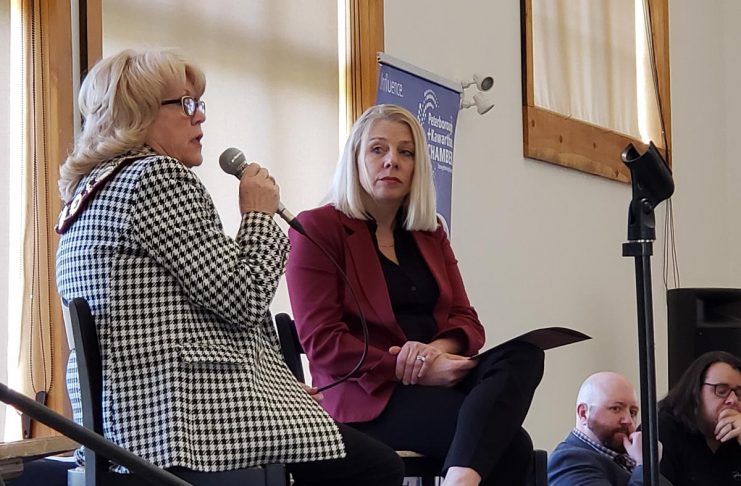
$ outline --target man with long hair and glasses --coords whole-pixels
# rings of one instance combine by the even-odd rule
[[[727,352],[714,351],[703,354],[691,364],[677,383],[659,404],[659,435],[664,446],[661,467],[662,474],[672,481],[674,486],[741,486],[741,359]]]

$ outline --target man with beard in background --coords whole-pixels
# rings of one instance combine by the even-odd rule
[[[636,431],[639,406],[635,389],[627,379],[615,372],[599,372],[588,377],[580,387],[576,403],[576,426],[562,443],[558,445],[549,459],[548,478],[550,486],[630,486],[643,485],[643,461],[641,432]],[[661,484],[670,484],[662,477]],[[661,456],[661,444],[658,450]]]

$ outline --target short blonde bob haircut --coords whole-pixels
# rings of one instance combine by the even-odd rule
[[[154,121],[162,101],[168,90],[187,81],[192,83],[196,96],[200,98],[205,90],[206,80],[202,70],[189,62],[177,50],[166,48],[126,50],[99,61],[90,71],[82,83],[79,95],[79,106],[84,122],[83,127],[75,142],[74,150],[67,158],[60,171],[59,187],[62,198],[66,201],[70,199],[80,179],[100,163],[139,147],[143,146],[149,128]]]
[[[410,192],[403,204],[406,213],[404,229],[409,230],[434,231],[438,226],[435,209],[435,190],[433,181],[431,164],[425,134],[418,120],[407,110],[399,106],[388,104],[372,106],[362,114],[354,124],[336,169],[332,185],[325,200],[348,217],[363,220],[371,219],[363,204],[361,196],[364,191],[360,182],[359,165],[363,163],[363,158],[366,151],[369,133],[374,123],[379,120],[384,120],[403,123],[409,126],[412,134],[415,148],[414,167],[411,184]]]

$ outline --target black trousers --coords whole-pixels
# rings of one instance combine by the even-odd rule
[[[544,352],[540,349],[527,343],[508,343],[486,357],[454,388],[398,385],[382,414],[373,421],[349,424],[359,430],[382,441],[397,450],[411,450],[444,460],[444,471],[453,466],[472,467],[483,477],[482,485],[520,485],[525,483],[533,451],[532,441],[522,426],[531,403],[534,392],[542,377],[544,369]]]
[[[288,472],[292,474],[295,486],[400,486],[404,480],[403,463],[394,450],[382,443],[343,424],[337,424],[345,444],[346,454],[345,458],[302,463],[285,464]],[[206,473],[175,467],[168,470],[196,486],[240,486],[245,483],[240,480],[240,471],[230,471],[215,473]]]
[[[294,478],[294,486],[397,486],[402,484],[404,476],[404,466],[402,461],[395,451],[383,443],[344,424],[338,424],[345,446],[347,454],[345,458],[304,463],[286,464],[287,468]]]

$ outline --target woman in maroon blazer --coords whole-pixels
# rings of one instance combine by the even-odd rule
[[[424,130],[410,112],[393,105],[380,105],[367,110],[355,124],[340,161],[328,199],[329,204],[298,215],[305,231],[330,253],[346,272],[369,328],[369,353],[354,377],[325,392],[322,404],[337,421],[348,423],[397,449],[412,450],[444,459],[445,485],[523,484],[533,445],[521,426],[543,372],[543,351],[528,344],[511,344],[479,361],[468,359],[484,345],[484,329],[468,299],[451,245],[435,214],[435,193]],[[331,262],[306,237],[290,230],[291,250],[287,268],[289,294],[300,339],[309,359],[315,387],[328,384],[352,370],[363,350],[363,336],[358,317],[358,306]]]

